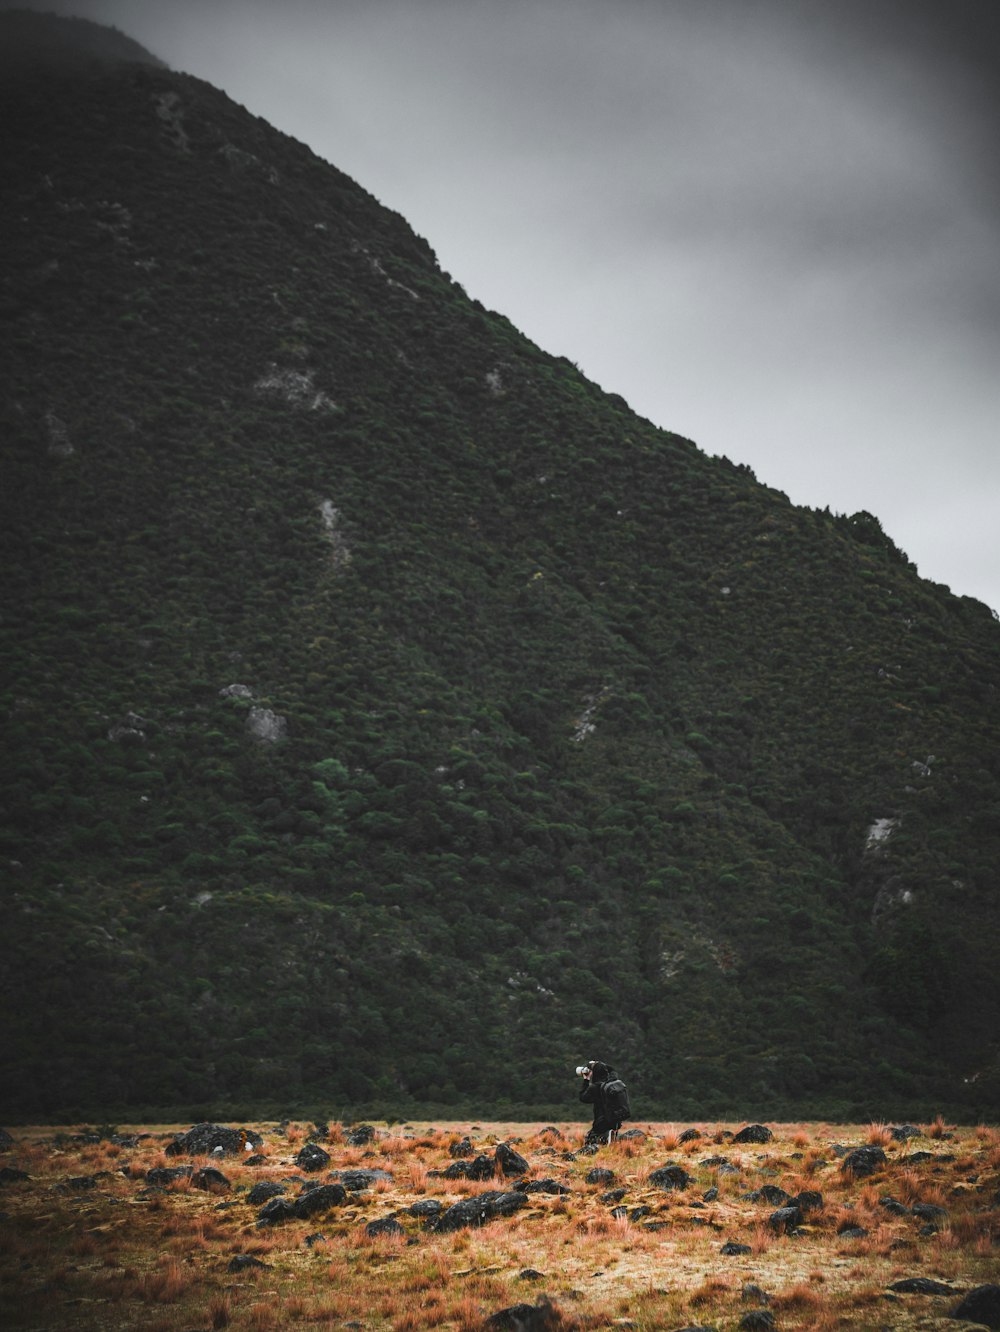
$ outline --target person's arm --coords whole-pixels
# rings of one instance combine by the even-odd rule
[[[580,1094],[579,1098],[581,1102],[590,1103],[595,1103],[598,1099],[600,1088],[594,1085],[590,1079],[585,1079]]]

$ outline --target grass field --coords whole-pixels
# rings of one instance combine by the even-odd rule
[[[772,1140],[758,1144],[733,1141],[742,1125],[637,1123],[638,1133],[585,1155],[581,1124],[448,1123],[374,1126],[372,1141],[351,1146],[351,1130],[336,1124],[318,1135],[310,1123],[242,1125],[263,1136],[259,1150],[227,1155],[166,1154],[165,1149],[188,1125],[93,1131],[79,1128],[17,1128],[0,1159],[0,1282],[3,1327],[22,1329],[141,1329],[152,1332],[324,1326],[375,1329],[510,1327],[515,1328],[918,1328],[975,1326],[947,1317],[970,1289],[998,1280],[1000,1244],[1000,1130],[945,1125],[939,1120],[904,1138],[885,1125],[769,1124]],[[346,1193],[312,1215],[264,1221],[249,1190],[268,1181],[293,1205],[309,1187],[358,1170],[385,1172],[373,1178],[348,1175]],[[518,1193],[502,1216],[449,1230],[439,1219],[459,1200]],[[847,1167],[845,1148],[879,1147],[885,1155],[866,1176]],[[312,1135],[331,1159],[309,1172],[295,1160]],[[508,1142],[528,1165],[504,1176],[495,1149]],[[890,1289],[914,1277],[949,1288],[933,1293]],[[478,1173],[496,1166],[493,1178],[444,1177],[479,1158]],[[657,1182],[656,1170],[677,1165],[672,1188]],[[800,1215],[774,1216],[788,1200],[799,1199]],[[391,1217],[390,1233],[369,1234],[368,1226]],[[173,1180],[147,1173],[192,1166]],[[468,1137],[472,1155],[454,1154]]]

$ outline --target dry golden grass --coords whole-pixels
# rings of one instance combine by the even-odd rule
[[[4,1290],[4,1327],[29,1332],[95,1332],[142,1327],[143,1332],[361,1325],[365,1330],[478,1329],[489,1314],[515,1304],[551,1300],[553,1326],[575,1332],[625,1323],[642,1330],[695,1323],[730,1329],[751,1306],[741,1293],[748,1283],[767,1291],[780,1328],[928,1327],[958,1300],[905,1294],[886,1303],[886,1287],[903,1276],[926,1275],[965,1289],[995,1278],[1000,1227],[1000,1134],[994,1128],[956,1128],[939,1119],[926,1127],[924,1142],[896,1143],[887,1126],[772,1125],[772,1142],[740,1151],[730,1141],[738,1125],[697,1125],[701,1138],[680,1142],[685,1125],[643,1125],[644,1134],[582,1156],[583,1126],[510,1124],[380,1127],[374,1143],[350,1147],[343,1126],[333,1124],[324,1143],[332,1170],[382,1168],[393,1176],[318,1217],[261,1228],[246,1193],[261,1180],[284,1182],[292,1199],[300,1181],[326,1182],[327,1172],[307,1177],[293,1162],[313,1125],[253,1125],[264,1135],[266,1163],[166,1156],[164,1148],[178,1130],[159,1126],[135,1147],[71,1140],[76,1130],[20,1129],[3,1163],[28,1171],[30,1180],[5,1183],[0,1203],[0,1283]],[[496,1144],[507,1140],[529,1161],[528,1179],[556,1178],[570,1194],[531,1193],[519,1211],[474,1230],[436,1231],[408,1211],[413,1204],[436,1198],[443,1208],[515,1181],[443,1179],[452,1147],[468,1135],[477,1154],[493,1155]],[[825,1206],[806,1212],[800,1234],[779,1234],[768,1224],[773,1207],[744,1197],[768,1183],[794,1195],[807,1189],[821,1192]],[[215,1165],[229,1178],[231,1190],[212,1194],[183,1179],[155,1189],[144,1178],[149,1169],[180,1164]],[[888,1162],[869,1180],[845,1176],[832,1145],[882,1145]],[[889,1195],[906,1206],[927,1202],[947,1210],[936,1229],[912,1214],[896,1215],[881,1205]],[[682,1191],[659,1190],[648,1182],[654,1169],[681,1162],[693,1181]],[[405,1234],[369,1237],[365,1225],[395,1213]],[[615,1172],[612,1184],[585,1182],[595,1165]],[[719,1155],[741,1169],[732,1175],[700,1162]],[[625,1189],[618,1217],[603,1196],[610,1187]],[[728,1240],[750,1248],[732,1258],[719,1252]],[[267,1264],[228,1270],[239,1254]],[[848,1225],[869,1232],[853,1239],[838,1232]],[[931,1151],[931,1160],[909,1160],[918,1149]]]

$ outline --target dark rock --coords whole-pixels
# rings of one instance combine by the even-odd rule
[[[849,1225],[842,1229],[838,1230],[839,1237],[843,1239],[859,1239],[866,1238],[869,1234],[868,1230],[862,1227]]]
[[[852,1149],[848,1146],[841,1144],[831,1144],[831,1150],[836,1158],[842,1158],[847,1156]]]
[[[628,1215],[628,1209],[623,1206],[617,1206],[613,1208],[612,1207],[610,1215],[618,1219],[626,1219]]]
[[[167,1186],[179,1179],[188,1178],[193,1174],[193,1168],[190,1164],[173,1167],[158,1167],[148,1171],[145,1178],[147,1184]]]
[[[719,1252],[725,1256],[738,1256],[752,1253],[751,1246],[731,1241],[724,1243]]]
[[[280,1196],[286,1193],[286,1186],[274,1181],[260,1181],[251,1187],[245,1201],[254,1206],[259,1206],[273,1197]]]
[[[585,1177],[585,1182],[589,1184],[610,1184],[614,1182],[615,1178],[615,1171],[608,1169],[595,1167],[590,1170]]]
[[[377,1136],[375,1128],[369,1124],[362,1124],[351,1129],[345,1136],[346,1145],[357,1147],[367,1145],[375,1141]]]
[[[700,1131],[693,1127],[686,1130],[680,1135],[679,1142],[682,1144],[699,1139],[703,1136]]]
[[[191,1174],[191,1183],[193,1187],[210,1192],[226,1192],[230,1190],[231,1186],[230,1182],[226,1176],[215,1167],[204,1167]]]
[[[687,1188],[691,1182],[691,1178],[683,1168],[675,1164],[668,1164],[652,1172],[648,1178],[648,1183],[655,1187],[672,1190],[682,1190]]]
[[[321,1232],[314,1232],[305,1237],[304,1242],[309,1249],[313,1248],[317,1243],[326,1242],[327,1237]]]
[[[527,1202],[526,1195],[517,1191],[507,1192],[493,1190],[456,1202],[440,1216],[436,1226],[437,1230],[447,1232],[466,1227],[480,1226],[495,1217],[511,1215]]]
[[[779,1234],[788,1233],[796,1229],[802,1224],[803,1216],[801,1209],[797,1206],[786,1206],[778,1209],[769,1216],[768,1223],[772,1230]]]
[[[365,1228],[366,1234],[371,1237],[403,1235],[405,1232],[394,1216],[388,1216],[368,1223]]]
[[[312,1130],[307,1136],[307,1141],[324,1141],[328,1139],[329,1135],[329,1125],[326,1123],[317,1123]]]
[[[899,1280],[892,1283],[888,1288],[895,1292],[929,1295],[955,1294],[954,1287],[926,1277],[915,1277]]]
[[[533,1268],[524,1268],[518,1275],[518,1279],[531,1281],[544,1279],[544,1274]]]
[[[803,1213],[823,1209],[824,1201],[822,1194],[815,1190],[804,1190],[791,1199],[791,1203],[798,1206]]]
[[[209,1123],[202,1123],[193,1127],[185,1133],[176,1137],[166,1146],[165,1151],[168,1156],[181,1155],[208,1155],[218,1151],[224,1154],[244,1156],[248,1145],[255,1149],[262,1146],[263,1140],[260,1134],[248,1129],[234,1129]]]
[[[555,1126],[549,1125],[539,1131],[538,1136],[562,1141],[564,1137],[563,1133]]]
[[[766,1126],[759,1124],[752,1124],[745,1127],[735,1134],[732,1140],[734,1144],[764,1144],[772,1141],[773,1133]]]
[[[282,1196],[272,1197],[264,1206],[258,1215],[258,1224],[273,1224],[292,1219],[306,1219],[325,1212],[343,1203],[346,1198],[346,1191],[341,1184],[332,1183],[318,1185],[302,1192],[294,1201]]]
[[[643,1130],[636,1128],[618,1132],[618,1141],[644,1139],[648,1136]]]
[[[626,1188],[617,1188],[608,1191],[601,1195],[599,1201],[607,1205],[616,1204],[625,1196]]]
[[[628,1213],[628,1217],[629,1221],[635,1223],[651,1213],[651,1208],[645,1205],[641,1205],[631,1209]]]
[[[770,1294],[754,1283],[748,1283],[743,1286],[741,1293],[741,1298],[745,1301],[755,1301],[760,1304],[770,1304],[772,1297]]]
[[[507,1177],[523,1176],[531,1167],[528,1161],[518,1153],[507,1143],[499,1143],[495,1150],[495,1156],[496,1164],[502,1174]]]
[[[6,1184],[18,1181],[26,1180],[30,1178],[27,1172],[17,1168],[4,1166],[6,1167],[0,1168],[0,1184]]]
[[[424,1219],[435,1218],[440,1215],[443,1209],[441,1202],[436,1199],[421,1199],[411,1205],[408,1210],[411,1215]]]
[[[946,1220],[948,1215],[946,1208],[929,1203],[917,1202],[911,1207],[912,1214],[926,1221],[939,1222]]]
[[[841,1170],[845,1173],[849,1173],[859,1178],[865,1177],[874,1173],[887,1163],[887,1158],[882,1148],[876,1145],[864,1145],[851,1150],[844,1158],[841,1165]]]
[[[442,1172],[442,1177],[451,1179],[462,1178],[479,1181],[489,1180],[493,1177],[496,1163],[494,1158],[481,1154],[471,1161],[461,1160],[456,1160]]]
[[[993,1329],[1000,1329],[1000,1284],[987,1284],[975,1288],[969,1292],[956,1308],[952,1311],[949,1317],[982,1324]]]
[[[718,1187],[712,1186],[702,1195],[703,1201],[707,1203],[716,1201],[719,1196],[719,1192]]]
[[[765,1185],[750,1192],[740,1195],[741,1200],[753,1202],[763,1202],[776,1207],[784,1205],[790,1201],[790,1195],[782,1189],[773,1185]]]
[[[475,1149],[469,1137],[465,1136],[459,1142],[450,1144],[449,1149],[449,1154],[454,1158],[467,1158],[474,1155]]]
[[[911,1138],[923,1136],[921,1130],[917,1127],[911,1124],[905,1124],[898,1126],[892,1127],[890,1131],[892,1138],[898,1142],[904,1142]]]
[[[557,1311],[545,1297],[536,1305],[520,1303],[501,1310],[488,1317],[483,1324],[483,1329],[490,1329],[496,1332],[554,1332],[563,1321]]]
[[[227,1266],[228,1272],[240,1272],[249,1269],[258,1269],[267,1268],[269,1265],[252,1255],[244,1254],[238,1254],[233,1257]]]
[[[571,1191],[569,1187],[551,1178],[539,1180],[521,1181],[514,1186],[516,1190],[527,1194],[536,1193],[563,1195],[568,1195]]]
[[[294,1157],[295,1164],[301,1169],[313,1173],[325,1168],[330,1162],[330,1154],[316,1143],[306,1143]]]
[[[258,1166],[267,1164],[267,1156],[257,1153],[256,1153],[247,1157],[244,1164],[248,1166]]]
[[[391,1173],[382,1169],[360,1169],[330,1172],[330,1179],[339,1180],[348,1191],[357,1192],[373,1187],[380,1180],[390,1182],[393,1178]]]
[[[768,1329],[774,1329],[776,1325],[775,1318],[768,1310],[759,1309],[746,1312],[740,1320],[738,1327],[749,1332],[764,1332]]]
[[[906,1216],[911,1215],[910,1209],[893,1197],[886,1196],[880,1199],[879,1205],[890,1214],[900,1216]]]

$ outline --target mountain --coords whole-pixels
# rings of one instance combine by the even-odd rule
[[[800,509],[749,472],[647,422],[461,290],[409,226],[350,179],[200,80],[171,71],[122,37],[65,20],[1,14],[0,45],[16,54],[4,81],[3,418],[2,847],[5,887],[3,1114],[54,1117],[250,1105],[412,1113],[421,1105],[513,1114],[575,1111],[574,1064],[603,1057],[626,1075],[637,1115],[990,1113],[999,1094],[1000,626],[986,606],[922,579],[873,516]]]

